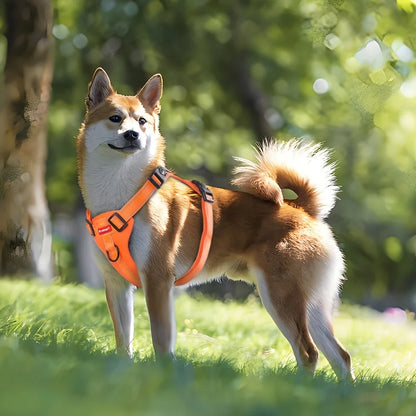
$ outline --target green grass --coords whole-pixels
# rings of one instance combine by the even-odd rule
[[[178,335],[176,362],[154,362],[148,319],[142,292],[138,291],[135,296],[135,357],[134,362],[114,354],[113,332],[103,292],[80,286],[54,284],[47,286],[34,282],[14,282],[2,280],[0,284],[0,415],[103,415],[257,415],[376,415],[413,416],[416,408],[416,324],[410,315],[407,323],[393,325],[385,322],[380,314],[355,306],[343,306],[335,319],[335,330],[339,338],[352,354],[357,380],[355,384],[338,383],[322,357],[316,378],[296,374],[293,356],[288,345],[256,298],[252,297],[245,302],[221,302],[200,296],[192,298],[183,293],[176,300]]]

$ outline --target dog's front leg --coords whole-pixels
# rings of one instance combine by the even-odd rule
[[[152,339],[156,357],[169,355],[174,358],[174,351],[176,340],[176,325],[174,309],[174,288],[170,281],[161,281],[161,279],[153,279],[149,276],[144,287],[147,306],[150,320]]]
[[[132,358],[132,345],[134,329],[133,302],[133,297],[134,287],[122,277],[113,271],[106,272],[108,273],[103,273],[107,303],[113,323],[117,348],[118,352],[123,354],[127,354]]]

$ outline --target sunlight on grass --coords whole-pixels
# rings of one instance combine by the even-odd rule
[[[374,377],[388,379],[390,378],[415,381],[416,369],[416,323],[410,315],[407,322],[394,324],[387,321],[382,314],[368,309],[355,306],[345,308],[336,321],[336,328],[348,347],[354,359],[354,364],[357,374],[365,379]]]
[[[289,365],[293,367],[294,359],[290,347],[260,304],[258,299],[253,296],[243,303],[229,302],[223,302],[209,299],[199,296],[191,298],[185,294],[177,298],[178,346],[178,355],[193,361],[215,360],[226,359],[235,369],[250,373],[261,373],[264,369],[273,370]]]
[[[176,356],[195,363],[212,362],[225,360],[234,368],[245,373],[260,374],[264,371],[275,371],[286,367],[295,368],[295,361],[289,344],[276,327],[254,294],[244,302],[214,300],[198,295],[192,298],[185,293],[176,298],[177,328],[178,332]],[[1,334],[44,345],[61,346],[68,344],[80,346],[90,352],[109,353],[115,349],[112,325],[106,306],[103,292],[89,289],[82,286],[62,285],[43,286],[37,283],[2,281],[0,299],[1,317]],[[416,372],[416,325],[415,320],[400,324],[392,324],[383,319],[382,314],[357,306],[343,306],[335,318],[334,327],[336,334],[352,355],[356,374],[363,379],[377,377],[381,378],[398,377],[402,379],[413,379]],[[150,330],[143,294],[139,290],[135,296],[135,331],[134,348],[136,360],[154,359]],[[332,374],[329,365],[322,355],[317,372]]]
[[[408,322],[396,325],[386,322],[383,315],[362,307],[348,305],[342,306],[334,324],[337,335],[351,353],[358,378],[354,386],[337,382],[325,359],[321,358],[317,375],[314,379],[295,372],[295,362],[288,343],[276,328],[257,298],[252,296],[244,302],[213,300],[199,295],[192,297],[182,293],[176,300],[178,336],[176,362],[154,362],[149,325],[143,294],[139,290],[135,297],[135,317],[134,362],[115,355],[113,330],[102,290],[93,290],[82,286],[0,281],[0,414],[26,415],[30,414],[55,415],[91,414],[110,415],[138,414],[155,415],[213,415],[326,414],[349,415],[352,405],[358,415],[378,414],[413,415],[416,398],[415,361],[416,325],[410,314]],[[18,399],[24,393],[25,400]]]
[[[178,342],[178,353],[186,359],[201,361],[205,359],[216,360],[226,357],[235,368],[250,373],[259,374],[266,369],[274,371],[288,366],[293,369],[296,364],[289,344],[276,327],[258,300],[253,296],[243,303],[215,301],[201,297],[193,299],[184,294],[177,300]],[[381,314],[366,308],[355,306],[343,306],[340,312],[335,316],[334,329],[337,336],[352,355],[356,375],[362,379],[399,377],[404,380],[415,379],[416,369],[416,324],[414,320],[401,324],[393,324],[386,322]],[[321,354],[317,372],[332,375],[328,362]]]

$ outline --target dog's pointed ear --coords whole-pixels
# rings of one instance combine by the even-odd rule
[[[89,85],[89,90],[88,95],[86,99],[86,104],[88,109],[90,110],[105,100],[109,96],[114,93],[114,89],[112,87],[110,79],[105,71],[100,67],[95,70],[92,79]]]
[[[160,100],[162,96],[163,86],[163,80],[161,74],[155,74],[150,78],[136,96],[140,101],[148,112],[152,113],[159,114],[161,109]]]

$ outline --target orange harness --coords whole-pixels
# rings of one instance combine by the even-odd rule
[[[185,275],[175,281],[175,286],[186,284],[196,276],[202,269],[207,259],[211,244],[213,229],[213,215],[212,204],[214,200],[212,193],[207,186],[197,181],[191,181],[185,180],[175,175],[166,168],[158,167],[134,196],[119,210],[105,212],[92,218],[89,210],[86,211],[86,226],[98,246],[112,265],[124,278],[137,287],[142,287],[137,267],[131,255],[129,247],[129,240],[133,229],[134,221],[133,217],[147,202],[156,191],[164,184],[167,179],[172,178],[184,183],[201,196],[201,204],[203,220],[203,228],[198,252],[195,261]]]

